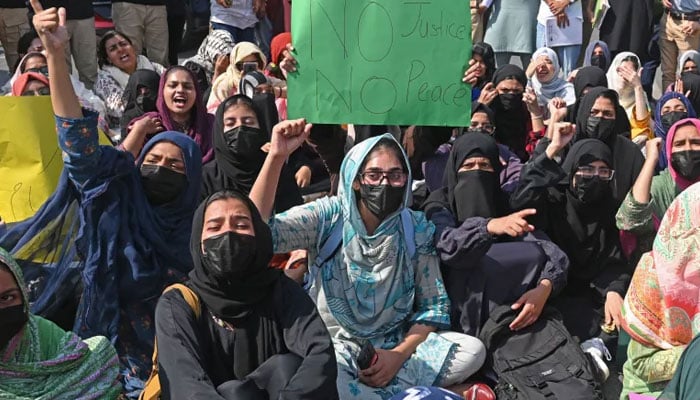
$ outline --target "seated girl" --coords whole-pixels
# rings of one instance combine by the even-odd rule
[[[164,67],[159,64],[152,62],[145,56],[136,54],[130,38],[125,34],[114,31],[109,31],[102,36],[97,46],[99,67],[94,87],[94,91],[104,102],[109,127],[115,136],[121,134],[120,120],[125,107],[122,96],[131,74],[140,69],[146,69],[154,71],[160,75],[164,72]]]
[[[204,164],[214,158],[211,132],[213,125],[213,117],[206,112],[201,93],[192,72],[181,66],[175,66],[170,68],[161,76],[156,104],[157,111],[147,113],[131,121],[127,129],[127,136],[120,145],[136,157],[140,154],[143,144],[157,133],[163,131],[174,131],[184,133],[199,145]]]
[[[642,254],[651,250],[657,229],[668,207],[678,194],[694,183],[700,181],[700,120],[689,118],[675,123],[669,130],[664,151],[671,163],[658,175],[654,175],[658,165],[660,157],[661,147],[664,143],[661,138],[656,138],[646,142],[647,151],[645,164],[631,191],[625,199],[617,213],[617,225],[620,230],[628,231],[638,239],[634,259],[638,259]]]
[[[157,299],[165,286],[185,279],[192,267],[188,248],[193,213],[199,197],[202,164],[199,146],[183,133],[165,132],[157,135],[146,144],[138,159],[126,152],[107,146],[98,146],[97,114],[82,110],[70,83],[64,52],[68,37],[67,30],[60,22],[57,8],[42,10],[34,0],[35,11],[34,22],[48,53],[52,107],[55,113],[59,147],[63,155],[64,169],[55,192],[32,218],[14,225],[0,238],[0,244],[14,254],[25,271],[33,271],[34,288],[32,310],[45,317],[61,316],[66,326],[82,337],[105,336],[114,343],[120,357],[122,377],[126,392],[137,395],[150,371],[154,332],[153,318]]]
[[[300,248],[309,250],[316,261],[308,274],[308,290],[333,338],[338,366],[337,386],[341,399],[384,399],[415,385],[446,387],[462,383],[480,368],[486,355],[483,345],[478,339],[462,334],[442,331],[450,327],[449,302],[439,270],[439,261],[433,244],[434,226],[420,213],[407,209],[411,193],[411,176],[407,157],[391,134],[386,134],[363,141],[350,151],[342,163],[338,197],[323,198],[272,216],[274,198],[280,171],[286,159],[308,136],[311,127],[302,120],[282,122],[273,129],[270,151],[250,195],[265,220],[273,216],[270,223],[276,253]],[[375,358],[368,351],[376,348]],[[315,259],[321,250],[323,257]]]
[[[565,284],[568,261],[565,254],[550,241],[519,241],[520,237],[527,235],[534,228],[525,220],[536,211],[529,209],[510,214],[507,195],[499,187],[499,173],[502,168],[496,141],[488,135],[474,133],[461,136],[454,142],[445,171],[448,186],[429,195],[426,207],[426,215],[436,226],[435,243],[442,261],[441,269],[452,305],[452,329],[477,336],[493,308],[507,303],[521,312],[511,326],[513,330],[521,329],[535,322],[551,294],[561,291]]]
[[[574,136],[574,127],[567,123],[557,123],[554,129],[554,135],[545,153],[526,165],[521,172],[521,187],[511,196],[511,206],[515,209],[533,207],[537,209],[537,219],[534,225],[541,229],[568,255],[570,262],[567,285],[554,304],[563,314],[565,327],[582,341],[600,336],[602,324],[610,332],[620,325],[620,310],[631,274],[631,267],[622,254],[619,238],[619,232],[615,226],[614,214],[618,208],[612,190],[615,174],[611,152],[605,143],[595,139],[579,140],[572,146],[562,166],[553,161]]]
[[[4,249],[0,248],[0,319],[3,323],[0,332],[0,399],[47,399],[66,400],[103,398],[108,399],[116,398],[121,393],[121,386],[118,380],[118,362],[115,350],[105,337],[98,336],[83,340],[71,332],[66,332],[50,321],[29,312],[29,300],[21,269],[12,257]]]
[[[681,355],[693,338],[698,335],[698,285],[700,273],[700,207],[700,185],[695,184],[680,194],[670,205],[663,218],[651,252],[644,254],[635,271],[629,291],[624,301],[623,314],[623,327],[632,339],[628,347],[628,358],[623,368],[624,381],[621,399],[626,400],[630,393],[658,396],[676,371]],[[696,380],[696,371],[691,379]]]
[[[162,398],[213,399],[338,399],[336,386],[337,370],[331,339],[313,303],[300,286],[289,279],[279,270],[268,268],[272,254],[272,239],[270,229],[261,218],[254,204],[245,196],[236,192],[223,191],[209,196],[195,212],[190,248],[195,267],[191,273],[189,287],[200,300],[199,318],[178,290],[167,291],[158,302],[155,321]]]
[[[651,116],[647,96],[642,86],[640,69],[642,64],[639,59],[634,53],[628,52],[622,52],[615,56],[607,73],[607,77],[609,88],[616,91],[619,96],[619,101],[626,113],[631,126],[630,139],[638,145],[642,146],[645,140],[653,137],[651,129]]]
[[[225,72],[217,77],[212,83],[210,96],[206,104],[208,112],[213,113],[217,110],[219,104],[233,95],[239,93],[239,85],[242,78],[249,70],[247,65],[253,65],[252,70],[264,73],[267,63],[267,58],[260,49],[255,44],[248,42],[238,42],[231,51],[230,62]],[[286,98],[286,82],[269,76],[272,85],[275,98]]]

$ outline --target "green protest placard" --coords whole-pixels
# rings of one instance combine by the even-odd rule
[[[471,102],[470,87],[461,80],[471,52],[471,42],[469,2],[462,0],[293,0],[292,37],[299,71],[288,76],[288,111],[290,118],[303,118],[316,123],[338,123],[446,126],[465,126],[469,123]]]

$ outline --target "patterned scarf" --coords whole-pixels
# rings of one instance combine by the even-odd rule
[[[33,399],[64,399],[68,400],[113,399],[120,393],[121,387],[117,379],[118,373],[118,362],[115,350],[105,337],[94,337],[83,341],[75,334],[64,331],[53,323],[40,317],[30,314],[28,323],[8,344],[0,353],[0,399],[28,400]],[[15,261],[4,249],[0,248],[0,261],[9,268],[21,289],[26,311],[29,312],[27,294],[21,270]]]
[[[623,327],[634,339],[641,343],[663,349],[669,349],[675,346],[688,344],[700,329],[700,207],[700,184],[695,184],[680,194],[669,207],[662,221],[651,252],[644,254],[635,271],[630,288],[624,301],[623,312]]]

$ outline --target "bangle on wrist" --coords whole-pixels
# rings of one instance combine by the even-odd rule
[[[531,119],[542,119],[543,117],[544,116],[540,114],[540,115],[531,114]]]

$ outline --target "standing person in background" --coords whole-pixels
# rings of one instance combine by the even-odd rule
[[[97,47],[93,6],[91,0],[44,0],[44,8],[61,7],[66,8],[67,14],[66,26],[70,38],[70,42],[65,51],[70,72],[72,70],[71,55],[78,71],[80,81],[89,89],[93,89],[97,76],[97,57],[96,59]]]
[[[582,9],[581,2],[576,0],[542,0],[539,6],[539,10],[537,16],[537,29],[536,44],[537,48],[548,47],[553,49],[557,54],[565,77],[569,75],[575,67],[578,59],[581,48],[581,42],[575,44],[558,46],[558,43],[550,43],[546,35],[546,28],[547,21],[556,18],[558,26],[563,29],[572,26],[582,26],[583,22]]]
[[[600,40],[604,41],[608,46],[613,57],[623,51],[628,51],[638,55],[642,62],[646,62],[649,59],[648,52],[649,43],[652,36],[653,16],[653,0],[610,0],[611,7],[608,11],[600,29]]]
[[[493,2],[493,0],[470,0],[471,28],[472,26],[472,43],[475,43],[483,41],[484,35],[484,29],[485,19],[487,16],[487,11]]]
[[[116,31],[128,33],[137,55],[142,54],[145,48],[147,57],[153,62],[163,65],[168,65],[168,49],[169,37],[167,20],[166,0],[114,0],[112,6],[112,17]]]
[[[187,6],[184,0],[166,0],[167,21],[168,33],[168,61],[170,66],[178,65],[178,54],[182,41],[186,19],[186,8]]]
[[[697,50],[700,46],[700,0],[661,0],[665,10],[660,23],[660,32],[659,43],[661,54],[662,82],[662,87],[666,88],[675,81],[678,58],[681,53],[688,50]]]
[[[21,36],[30,30],[27,18],[27,10],[24,0],[0,0],[0,39],[5,55],[7,65],[11,67],[15,65],[19,58],[17,51],[18,43]]]
[[[222,29],[228,31],[232,36],[235,43],[244,42],[256,43],[254,25],[259,21],[258,16],[264,14],[266,0],[211,0],[211,16],[210,20],[212,29]]]
[[[511,57],[515,55],[519,56],[523,66],[529,66],[531,55],[535,50],[536,16],[539,2],[535,0],[494,0],[493,7],[486,29],[484,42],[491,44],[494,50],[498,67],[509,64]]]

